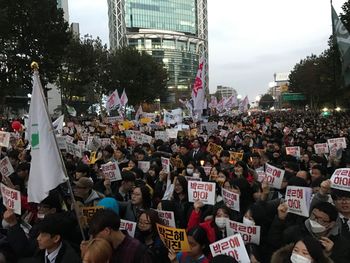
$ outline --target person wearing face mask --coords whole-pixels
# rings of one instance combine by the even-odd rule
[[[168,255],[168,251],[162,242],[158,235],[157,228],[156,224],[162,224],[162,222],[158,215],[156,211],[151,209],[147,209],[142,212],[139,217],[137,223],[137,227],[135,237],[137,239],[147,247],[148,252],[152,258],[152,262],[158,263],[165,262],[163,263],[169,262]]]
[[[227,237],[226,226],[228,218],[232,220],[231,211],[226,205],[221,205],[214,208],[213,213],[212,219],[205,221],[201,223],[201,217],[202,213],[201,208],[203,207],[203,203],[197,200],[194,204],[194,208],[192,212],[187,226],[187,230],[189,230],[196,226],[200,225],[206,232],[210,244],[226,237]]]
[[[320,242],[316,239],[309,236],[307,236],[302,239],[296,242],[283,247],[274,253],[271,260],[271,263],[329,263],[333,263],[332,259],[325,255],[324,250]]]
[[[327,202],[320,202],[314,206],[310,212],[310,217],[303,223],[299,224],[289,225],[286,221],[288,210],[286,203],[281,204],[278,208],[278,216],[276,216],[271,226],[269,233],[269,243],[271,247],[281,247],[282,245],[294,242],[306,236],[310,236],[318,239],[323,247],[326,254],[330,256],[331,259],[338,263],[342,263],[349,262],[350,254],[350,245],[346,238],[340,234],[340,229],[336,223],[338,213],[335,207],[331,204]]]

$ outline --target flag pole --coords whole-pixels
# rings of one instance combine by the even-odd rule
[[[81,223],[79,219],[79,213],[78,209],[76,205],[76,201],[74,196],[72,188],[63,158],[60,150],[59,149],[58,144],[50,116],[49,114],[47,102],[46,102],[39,76],[39,67],[37,62],[31,62],[31,67],[33,71],[34,77],[37,75],[39,84],[40,86],[39,90],[43,100],[44,100],[45,109],[49,122],[50,127],[50,131],[53,134],[56,147],[57,148],[63,169],[64,174],[67,180],[68,181],[66,181],[75,212],[79,226],[83,240],[86,240],[85,234],[82,227]]]

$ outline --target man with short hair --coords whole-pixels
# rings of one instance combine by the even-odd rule
[[[134,174],[132,172],[128,171],[124,171],[120,174],[122,175],[122,179],[121,184],[115,196],[115,199],[119,201],[129,201],[131,198],[131,192],[135,185],[135,183],[136,179]]]
[[[73,182],[74,184],[73,188],[74,196],[82,202],[84,206],[95,206],[99,200],[105,197],[104,195],[92,189],[94,184],[91,178],[83,177],[82,177],[78,180]]]
[[[94,238],[102,238],[108,241],[112,245],[113,249],[113,255],[110,263],[124,262],[122,263],[151,263],[151,258],[148,254],[145,246],[137,240],[125,234],[120,231],[120,217],[116,213],[109,209],[101,209],[96,212],[92,218],[89,224],[89,231],[90,235]],[[84,252],[86,242],[81,243],[81,250]]]

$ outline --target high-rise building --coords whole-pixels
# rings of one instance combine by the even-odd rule
[[[62,8],[64,12],[64,18],[68,23],[69,19],[68,4],[68,0],[57,0],[57,6],[58,8]]]
[[[237,92],[234,88],[230,87],[222,86],[217,86],[216,96],[217,95],[219,95],[220,98],[226,97],[227,98],[231,96],[232,96],[232,95],[237,97]]]
[[[158,61],[163,63],[168,72],[168,88],[170,92],[169,102],[175,102],[178,98],[188,96],[195,77],[198,66],[199,57],[204,55],[208,62],[208,41],[207,18],[207,0],[108,0],[109,26],[109,31],[110,45],[111,49],[115,49],[126,46],[134,47],[140,51],[145,51],[151,55]],[[208,68],[206,65],[206,78],[205,85],[207,91],[208,89]]]

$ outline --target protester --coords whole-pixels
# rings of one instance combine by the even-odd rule
[[[112,254],[112,248],[109,242],[104,239],[100,238],[94,238],[96,239],[91,239],[86,246],[86,249],[82,256],[82,262],[85,263],[109,263],[111,262]]]

